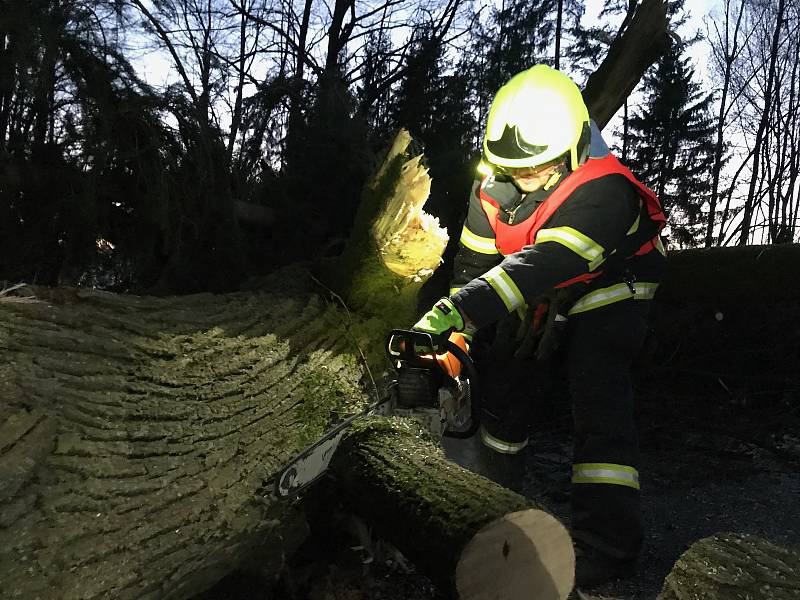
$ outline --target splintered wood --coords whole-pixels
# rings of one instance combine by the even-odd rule
[[[430,193],[431,183],[427,168],[421,164],[422,154],[406,161],[401,170],[400,178],[391,196],[387,199],[385,208],[374,222],[371,231],[375,244],[384,265],[395,274],[405,277],[424,279],[431,275],[440,262],[449,238],[446,229],[441,227],[437,218],[424,212],[423,207]],[[375,181],[379,180],[386,167],[397,153],[404,151],[410,141],[407,132],[401,131],[384,165],[377,175]]]

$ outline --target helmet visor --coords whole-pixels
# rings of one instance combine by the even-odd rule
[[[548,151],[549,145],[536,145],[527,143],[520,134],[517,125],[509,126],[507,123],[500,138],[495,140],[486,139],[486,148],[493,155],[512,160],[533,158]]]

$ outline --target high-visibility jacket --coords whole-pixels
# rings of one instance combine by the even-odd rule
[[[509,181],[488,176],[473,187],[469,213],[462,232],[451,290],[455,302],[478,327],[494,321],[553,288],[583,285],[569,314],[575,314],[629,298],[647,300],[652,298],[662,274],[665,254],[659,235],[667,219],[656,196],[610,153],[594,127],[591,155],[576,171],[566,174],[552,189],[523,194]]]

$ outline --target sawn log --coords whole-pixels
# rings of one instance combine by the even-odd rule
[[[464,470],[445,458],[440,447],[432,442],[411,420],[382,419],[361,422],[347,435],[334,457],[333,469],[338,481],[337,491],[352,510],[370,523],[376,535],[391,542],[423,573],[430,577],[443,593],[465,600],[500,598],[504,600],[564,600],[572,589],[574,581],[574,554],[570,536],[559,521],[529,500],[478,475]]]
[[[663,588],[657,600],[787,600],[800,598],[800,551],[779,546],[757,536],[727,533],[721,533],[697,541],[680,557],[665,580]]]

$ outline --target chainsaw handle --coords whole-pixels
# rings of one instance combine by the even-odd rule
[[[466,439],[472,437],[477,431],[480,425],[480,420],[482,409],[480,391],[478,387],[478,374],[474,363],[468,353],[459,346],[448,339],[445,339],[442,345],[445,350],[453,355],[461,363],[467,374],[470,384],[471,423],[469,428],[464,431],[447,431],[443,432],[442,436],[460,439]]]
[[[443,347],[443,342],[447,340],[442,336],[414,330],[404,330],[396,329],[391,331],[388,337],[386,349],[390,360],[402,359],[410,364],[416,365],[429,363],[435,355],[438,348]]]

